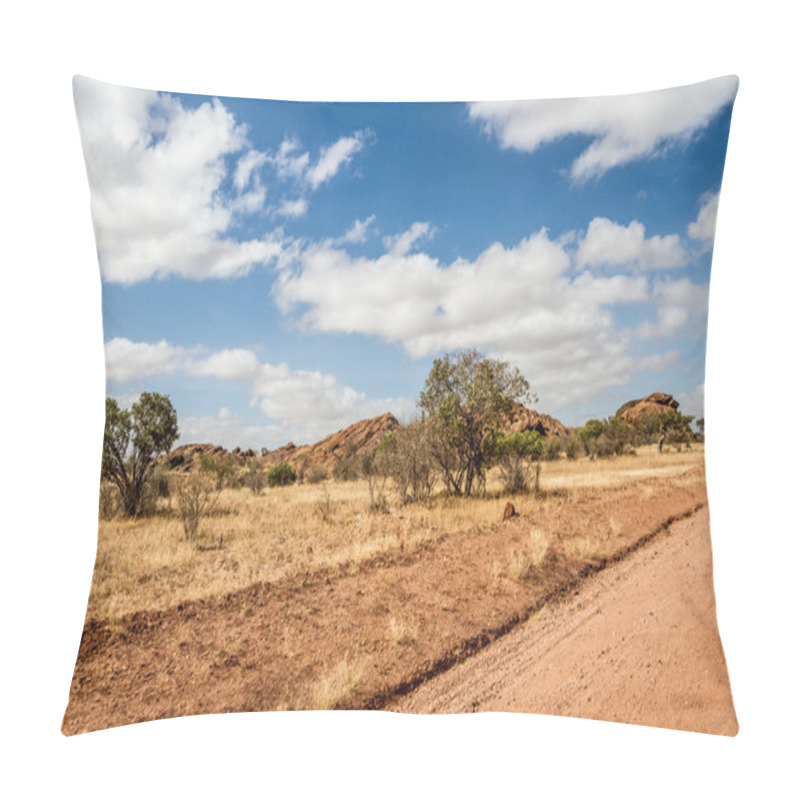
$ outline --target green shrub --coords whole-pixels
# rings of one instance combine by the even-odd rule
[[[297,474],[294,468],[288,462],[280,462],[269,470],[267,474],[267,482],[270,487],[285,486],[295,483],[297,479]]]

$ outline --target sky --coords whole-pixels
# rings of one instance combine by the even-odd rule
[[[610,415],[625,401],[659,390],[675,395],[683,412],[702,417],[706,328],[713,239],[736,79],[731,77],[640,95],[539,101],[452,103],[299,103],[162,93],[119,87],[76,76],[73,89],[89,183],[102,287],[107,393],[128,408],[143,390],[168,394],[179,415],[180,443],[199,442],[258,448],[312,442],[361,419],[390,411],[402,420],[410,419],[434,357],[471,348],[520,368],[537,396],[535,407],[571,425]]]

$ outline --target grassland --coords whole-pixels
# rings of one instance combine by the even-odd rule
[[[638,454],[594,461],[584,458],[543,463],[540,494],[504,496],[497,474],[489,474],[486,497],[458,498],[437,494],[430,503],[401,506],[388,488],[386,512],[369,512],[366,481],[325,482],[267,489],[256,495],[246,489],[222,489],[213,514],[202,521],[198,542],[186,542],[179,515],[169,499],[161,500],[156,516],[134,520],[100,520],[98,548],[87,617],[108,620],[137,611],[169,608],[186,601],[229,593],[257,583],[287,581],[330,568],[354,572],[376,557],[409,551],[458,532],[467,533],[491,528],[499,522],[505,502],[510,499],[525,517],[536,516],[536,528],[529,533],[530,541],[510,557],[518,574],[525,575],[543,556],[545,538],[559,538],[569,554],[586,560],[607,555],[615,540],[622,535],[624,520],[613,516],[576,523],[563,513],[565,504],[624,487],[637,487],[643,500],[669,488],[704,482],[704,456],[702,444],[690,450],[658,454],[654,447],[639,449]]]

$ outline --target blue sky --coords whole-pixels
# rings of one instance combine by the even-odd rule
[[[535,407],[572,425],[612,413],[624,401],[659,389],[676,395],[686,413],[702,414],[708,286],[717,206],[736,78],[725,78],[662,92],[587,100],[425,104],[312,104],[176,95],[122,88],[76,77],[75,100],[89,179],[102,282],[108,394],[128,405],[143,389],[167,393],[178,411],[182,440],[257,447],[313,441],[359,419],[388,411],[409,419],[433,357],[470,346],[519,366],[540,398]]]

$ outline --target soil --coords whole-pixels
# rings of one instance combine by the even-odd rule
[[[114,620],[86,620],[62,731],[68,735],[148,720],[196,714],[299,708],[383,708],[446,711],[437,698],[450,692],[459,710],[508,708],[593,717],[735,734],[735,718],[715,622],[707,519],[693,516],[698,538],[694,546],[686,543],[679,563],[670,555],[683,539],[668,530],[671,522],[694,515],[707,501],[703,483],[674,488],[661,495],[657,483],[586,493],[563,500],[565,525],[581,530],[611,516],[623,520],[614,536],[613,552],[598,561],[573,557],[561,534],[554,535],[546,560],[526,577],[512,577],[508,555],[526,546],[537,520],[532,512],[482,530],[450,533],[415,549],[275,583],[260,583],[235,593],[188,602],[160,611],[142,611]],[[503,674],[502,660],[475,667],[477,676],[489,669],[512,694],[494,693],[492,679],[463,695],[433,688],[459,673],[455,665],[470,666],[498,651],[488,645],[503,636],[501,647],[516,640],[509,632],[535,630],[540,624],[554,646],[561,635],[576,641],[574,666],[550,671],[551,699],[537,698]],[[618,620],[611,600],[632,582],[643,593],[629,620]],[[659,578],[661,561],[681,569],[672,580],[683,604],[674,609],[666,594],[667,578]],[[686,632],[695,629],[709,651],[701,661],[686,660]],[[578,645],[596,619],[607,623],[592,635],[583,656]],[[627,692],[631,699],[613,715],[610,700]],[[696,714],[674,714],[674,704],[699,706]],[[579,614],[558,602],[560,598],[583,602]],[[648,558],[645,568],[626,577],[627,566]],[[611,581],[603,594],[598,588],[603,580]],[[707,710],[726,706],[716,717]],[[545,614],[522,626],[545,607]]]
[[[466,662],[441,675],[389,706],[390,710],[423,713],[453,713],[475,711],[514,711],[571,716],[729,735],[738,733],[724,654],[717,631],[707,507],[673,525],[629,557],[585,581],[568,599],[547,607],[521,627]]]

